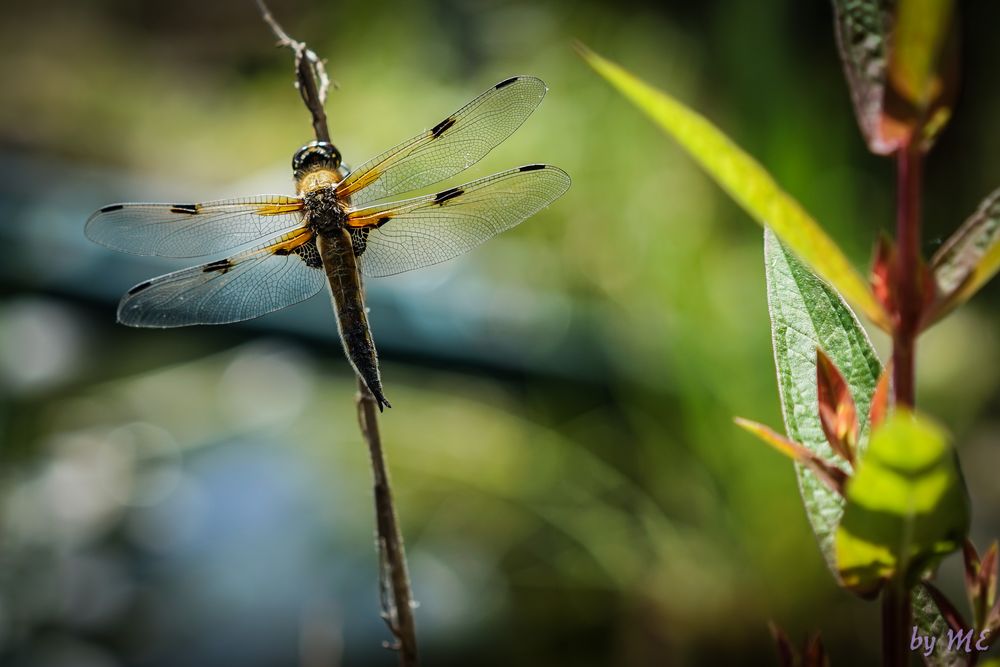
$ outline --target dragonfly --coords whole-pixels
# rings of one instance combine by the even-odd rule
[[[377,401],[380,411],[391,406],[384,394],[377,355],[365,304],[361,278],[389,276],[450,260],[524,221],[559,198],[572,184],[567,172],[547,164],[528,164],[430,194],[394,201],[390,199],[442,182],[474,164],[516,131],[541,101],[548,89],[540,79],[528,75],[504,79],[440,122],[350,171],[337,148],[329,142],[312,141],[298,150],[291,161],[296,195],[262,195],[198,203],[115,203],[100,208],[86,221],[85,234],[93,241],[113,249],[135,254],[180,258],[231,255],[144,281],[129,289],[118,305],[117,321],[128,326],[154,328],[233,323],[258,317],[308,299],[328,286],[346,358]]]

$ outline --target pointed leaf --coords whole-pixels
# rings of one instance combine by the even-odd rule
[[[930,582],[924,582],[914,588],[911,594],[911,605],[914,625],[918,628],[919,634],[938,638],[930,656],[925,657],[921,651],[924,663],[930,667],[967,667],[970,663],[967,655],[962,651],[948,650],[947,642],[940,639],[946,637],[949,629],[955,630],[954,622],[964,629],[965,625],[961,616]],[[947,611],[942,612],[935,600],[943,600],[942,605]]]
[[[898,257],[894,241],[887,235],[883,233],[876,245],[870,279],[872,293],[888,314],[891,321],[897,325],[901,317],[898,306],[900,302],[895,288],[900,282],[896,274]],[[933,273],[923,260],[919,258],[918,267],[919,277],[918,281],[919,319],[922,323],[928,323],[939,300],[937,283]]]
[[[980,561],[978,553],[974,545],[970,539],[966,539],[963,545],[963,568],[965,588],[971,599],[973,595],[972,591],[977,587],[980,565]]]
[[[819,417],[817,379],[814,360],[817,348],[822,348],[841,371],[853,397],[859,414],[868,414],[872,394],[881,371],[879,362],[868,338],[851,311],[832,288],[817,277],[769,230],[765,230],[765,265],[774,352],[783,415],[788,438],[800,443],[830,464],[838,461],[824,434]],[[796,471],[807,516],[831,570],[836,573],[833,550],[834,532],[843,511],[842,499],[821,483],[811,471],[797,465]],[[862,452],[868,429],[863,425],[858,444]]]
[[[833,0],[839,49],[859,124],[871,150],[878,154],[890,154],[916,138],[926,150],[949,118],[957,86],[957,38],[952,19],[954,0]]]
[[[881,234],[877,242],[870,280],[872,291],[875,297],[891,318],[896,312],[896,301],[893,286],[895,282],[892,275],[893,267],[895,263],[895,248],[892,240],[887,234]]]
[[[829,658],[824,647],[820,633],[816,632],[812,636],[807,638],[803,647],[802,658],[802,663],[803,667],[829,667],[830,663]]]
[[[887,154],[893,152],[899,144],[890,137],[883,137],[881,126],[882,108],[888,61],[888,39],[892,23],[892,0],[833,0],[836,19],[837,42],[859,125],[872,153]]]
[[[898,0],[889,48],[888,83],[883,104],[884,122],[905,133],[902,143],[918,140],[926,151],[950,117],[957,88],[958,69],[957,52],[957,27],[954,20],[955,0]]]
[[[953,451],[942,429],[930,420],[898,406],[872,435],[871,441],[847,486],[847,504],[836,535],[837,565],[844,585],[861,593],[869,592],[891,578],[897,580],[910,587],[926,569],[932,568],[943,555],[960,548],[969,527],[968,500]]]
[[[778,653],[778,661],[780,667],[794,667],[796,655],[795,651],[786,633],[773,621],[769,621],[768,625]]]
[[[996,637],[1000,635],[1000,598],[997,597],[987,616],[987,620],[986,627],[990,630],[991,636],[990,643],[992,644]]]
[[[973,614],[973,621],[976,627],[984,627],[987,622],[987,616],[996,598],[997,568],[998,564],[997,541],[993,542],[981,559],[970,540],[966,540],[963,555],[966,591]]]
[[[855,461],[855,455],[859,430],[859,426],[854,402],[845,380],[837,367],[821,349],[817,347],[817,377],[819,409],[821,425],[829,443],[836,453],[842,457],[853,466]]]
[[[873,430],[883,421],[888,412],[890,401],[890,390],[891,372],[892,368],[891,363],[886,365],[879,379],[872,396],[869,417],[869,428]]]
[[[987,609],[991,607],[996,600],[998,575],[998,542],[994,541],[981,561],[980,572],[980,583]]]
[[[619,66],[579,45],[582,57],[601,75],[678,142],[733,199],[756,221],[771,228],[793,251],[877,325],[887,329],[889,320],[861,277],[834,242],[797,202],[780,188],[763,168],[706,119],[664,93],[654,89]]]
[[[965,302],[1000,270],[1000,189],[994,191],[933,256],[931,265],[941,296],[929,319],[933,321],[938,320],[959,305]]]
[[[807,467],[831,490],[842,496],[846,485],[847,476],[844,471],[832,464],[825,461],[817,455],[802,445],[787,439],[766,426],[756,422],[737,417],[733,420],[739,426],[757,437],[791,459]]]

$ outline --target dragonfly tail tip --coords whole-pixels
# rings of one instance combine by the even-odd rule
[[[373,390],[372,394],[378,407],[380,412],[384,412],[384,408],[391,408],[391,405],[382,392],[380,387],[377,391]]]

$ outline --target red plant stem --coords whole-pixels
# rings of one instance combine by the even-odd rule
[[[922,169],[922,154],[917,146],[906,146],[897,152],[897,212],[896,263],[890,273],[895,304],[892,360],[895,403],[911,408],[915,406],[915,361],[916,339],[919,332],[922,302],[920,281],[921,261],[920,248]],[[882,658],[884,667],[905,667],[908,663],[907,632],[911,623],[910,590],[899,585],[891,584],[882,591]]]
[[[920,239],[921,217],[920,205],[922,184],[922,155],[917,147],[904,147],[897,154],[897,248],[895,269],[892,273],[893,286],[897,308],[893,338],[893,359],[894,389],[896,404],[913,408],[915,402],[915,385],[914,372],[916,340],[919,329],[921,313],[920,274]]]
[[[884,667],[906,667],[908,660],[907,632],[911,622],[911,616],[910,591],[902,586],[891,582],[882,592],[882,663]]]

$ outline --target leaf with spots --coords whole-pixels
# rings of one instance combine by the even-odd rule
[[[896,146],[882,137],[880,127],[888,58],[888,40],[892,19],[893,0],[833,0],[837,42],[858,123],[872,151],[879,154],[890,153]]]
[[[957,86],[957,43],[953,20],[954,0],[833,0],[838,46],[857,119],[871,151],[877,154],[889,154],[916,139],[926,151],[949,118]]]
[[[770,229],[765,229],[765,266],[773,345],[782,409],[788,438],[803,445],[832,466],[844,465],[829,444],[822,425],[819,408],[816,363],[816,350],[820,348],[839,369],[850,392],[859,415],[868,415],[872,395],[881,372],[880,364],[866,334],[851,311],[837,293],[808,269],[777,237]],[[843,512],[843,501],[806,467],[796,463],[796,473],[808,518],[829,566],[834,571],[834,534]],[[867,424],[862,424],[858,442],[859,450],[863,450],[868,430]]]
[[[941,640],[947,636],[950,625],[947,619],[948,615],[942,610],[932,594],[933,588],[927,584],[915,586],[911,593],[911,606],[914,624],[922,636],[938,638],[929,656],[922,655],[924,663],[930,667],[969,667],[971,658],[962,651],[949,650],[946,641]]]
[[[1000,188],[982,202],[977,210],[949,239],[934,256],[931,264],[940,297],[929,318],[936,321],[970,298],[1000,270]]]

